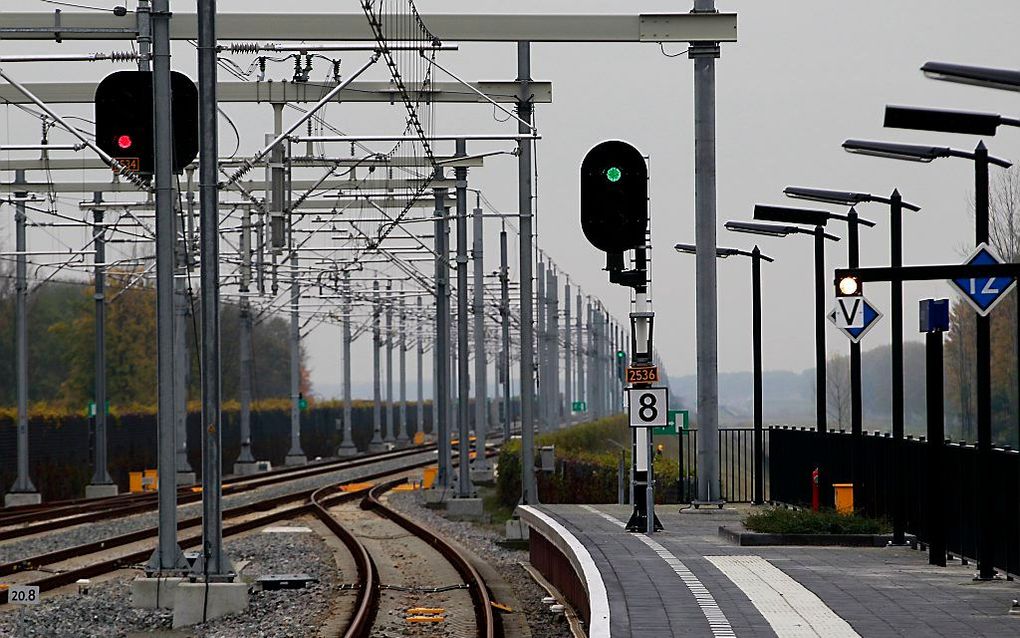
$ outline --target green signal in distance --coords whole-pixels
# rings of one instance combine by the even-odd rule
[[[612,166],[606,170],[606,176],[609,181],[614,183],[619,181],[622,176],[622,172],[617,166]]]

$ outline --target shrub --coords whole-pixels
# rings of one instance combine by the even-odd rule
[[[750,513],[744,519],[743,524],[749,530],[762,533],[783,534],[878,534],[890,531],[890,527],[885,521],[869,518],[856,514],[844,515],[831,510],[822,510],[817,512],[810,510],[799,510],[780,508],[769,508]]]

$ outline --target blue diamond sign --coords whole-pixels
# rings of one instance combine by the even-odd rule
[[[842,310],[837,306],[827,315],[829,320],[854,343],[859,343],[868,332],[877,324],[879,319],[884,315],[866,299],[862,298],[863,304],[851,306],[845,311],[855,314],[862,314],[863,318],[852,316],[845,317],[845,321],[839,321],[837,313]],[[844,325],[858,325],[862,327],[844,327]]]
[[[954,279],[949,282],[961,292],[964,297],[980,316],[985,316],[1016,286],[1016,279],[1011,277],[981,277],[975,278]],[[965,262],[965,265],[987,265],[1004,263],[992,247],[982,242]]]

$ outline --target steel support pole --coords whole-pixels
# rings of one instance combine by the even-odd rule
[[[424,410],[423,355],[423,325],[424,320],[422,304],[422,299],[419,295],[416,299],[416,310],[417,314],[416,321],[416,393],[417,400],[416,426],[416,433],[425,433]]]
[[[435,205],[434,209],[435,225],[434,229],[436,297],[436,335],[433,355],[435,372],[434,419],[433,431],[436,436],[438,448],[438,472],[436,486],[444,490],[451,486],[452,452],[450,446],[450,422],[449,418],[450,396],[449,384],[450,378],[450,349],[449,345],[450,325],[450,303],[449,288],[447,207],[446,203],[447,189],[437,187],[434,191]],[[437,168],[435,172],[436,179],[443,179],[443,168]]]
[[[539,258],[536,265],[535,277],[536,293],[536,307],[537,367],[536,386],[538,403],[536,407],[537,425],[539,432],[547,431],[548,423],[546,393],[547,375],[546,364],[546,346],[545,323],[546,319],[545,302],[545,288],[546,284],[545,263]]]
[[[217,45],[215,29],[216,0],[198,0],[198,56],[200,111],[200,209],[202,396],[203,465],[202,470],[203,504],[203,550],[201,559],[195,562],[193,574],[204,576],[206,582],[232,580],[235,574],[230,559],[223,551],[222,530],[221,366],[220,360],[219,275],[218,154],[216,76],[217,66]]]
[[[373,308],[372,313],[373,347],[373,434],[370,446],[370,452],[382,451],[384,444],[381,432],[382,426],[381,364],[381,349],[380,304],[379,281],[373,281]]]
[[[546,359],[548,370],[547,397],[550,429],[559,429],[562,425],[560,408],[561,404],[559,381],[559,334],[558,311],[558,278],[551,267],[547,273],[548,279],[546,289],[548,299],[547,308],[548,315],[547,326],[547,332],[548,354]]]
[[[753,393],[754,411],[753,436],[754,483],[753,504],[760,504],[764,502],[764,464],[763,407],[763,390],[761,308],[761,251],[756,245],[752,251],[752,340],[754,383]]]
[[[534,471],[534,420],[533,415],[534,393],[534,355],[532,276],[533,252],[532,181],[532,140],[521,140],[519,144],[518,167],[518,190],[520,233],[520,298],[521,366],[520,384],[522,435],[521,461],[522,465],[522,488],[521,503],[534,505],[539,503]],[[520,89],[517,105],[517,115],[522,122],[518,124],[518,133],[529,134],[533,111],[530,91],[531,71],[529,42],[518,42],[517,66]]]
[[[408,444],[407,421],[406,367],[406,315],[402,290],[399,302],[399,312],[398,316],[399,322],[398,336],[399,358],[398,389],[399,409],[396,441],[399,447],[404,447]]]
[[[587,401],[586,387],[585,358],[585,349],[583,345],[582,316],[582,296],[579,291],[576,297],[576,331],[577,335],[576,350],[577,388],[576,394],[577,400],[583,402]],[[583,419],[584,415],[579,413],[578,418]]]
[[[894,460],[892,495],[893,545],[905,545],[906,512],[905,473],[903,456],[904,420],[903,311],[903,282],[898,280],[891,283],[890,293],[891,347],[892,363],[891,376],[892,429]],[[902,199],[898,190],[894,190],[890,198],[890,265],[894,268],[902,268]]]
[[[944,389],[943,332],[927,332],[925,336],[926,350],[926,396],[928,465],[927,488],[928,497],[927,502],[929,557],[929,564],[946,567],[947,548],[946,543],[944,491],[945,477],[943,464],[945,443],[944,420]]]
[[[814,230],[815,322],[816,394],[816,430],[820,433],[827,432],[826,399],[826,358],[825,317],[825,291],[824,228],[818,225]]]
[[[510,333],[510,321],[509,282],[507,234],[504,227],[500,234],[500,307],[502,347],[502,359],[503,401],[504,405],[503,414],[503,441],[509,441],[511,436],[513,415],[512,397],[510,383],[510,350],[511,346]]]
[[[849,355],[850,373],[852,460],[851,478],[853,486],[854,508],[859,511],[867,512],[871,505],[865,502],[864,471],[862,384],[862,364],[861,343],[851,342]],[[859,268],[859,217],[855,209],[851,208],[847,216],[848,230],[848,263],[851,268]]]
[[[571,313],[571,287],[568,280],[564,286],[564,302],[563,306],[564,312],[564,339],[565,343],[563,355],[564,369],[564,394],[562,411],[565,423],[572,421],[573,383],[573,371],[572,367],[573,357]]]
[[[153,41],[152,65],[154,120],[156,238],[157,391],[158,469],[158,545],[147,566],[147,573],[158,575],[184,571],[188,565],[177,543],[177,497],[175,458],[175,421],[173,293],[174,285],[175,220],[172,163],[172,134],[169,25],[169,0],[153,0],[151,18]],[[206,204],[204,190],[202,196],[203,213]],[[213,231],[215,235],[217,224],[213,221]],[[207,265],[203,258],[203,271]],[[203,223],[203,238],[206,229]]]
[[[989,580],[994,578],[996,572],[994,568],[995,550],[994,542],[995,516],[995,501],[998,490],[992,481],[991,410],[991,328],[990,317],[978,315],[976,319],[976,356],[978,495],[978,580]],[[987,242],[989,234],[989,189],[988,152],[983,142],[979,142],[974,153],[975,175],[975,194],[976,244]]]
[[[301,292],[299,276],[299,258],[296,250],[292,250],[289,257],[291,276],[289,351],[290,393],[291,404],[290,433],[290,448],[285,458],[285,465],[300,465],[306,463],[307,459],[303,451],[300,438],[301,432],[301,414],[300,403],[302,396],[300,389],[300,350],[301,346],[300,331],[300,300]]]
[[[27,311],[27,300],[28,286],[27,282],[26,227],[27,217],[25,200],[28,196],[28,192],[15,192],[16,257],[15,290],[16,394],[17,392],[17,476],[9,494],[38,494],[30,478],[29,461],[28,399]],[[20,169],[15,172],[14,184],[25,183],[25,171]],[[19,500],[8,497],[7,504]]]
[[[110,485],[114,483],[108,473],[106,370],[105,343],[105,271],[106,267],[104,211],[98,208],[93,211],[93,244],[95,252],[94,263],[95,339],[94,368],[95,374],[94,384],[95,418],[94,458],[94,473],[90,485]],[[98,204],[102,202],[102,193],[96,192],[93,201]]]
[[[474,496],[475,491],[471,482],[469,455],[470,448],[469,433],[470,408],[469,403],[470,396],[468,322],[468,240],[467,207],[467,167],[455,167],[457,223],[457,321],[458,407],[457,418],[459,429],[459,477],[457,495],[462,498]],[[455,156],[466,156],[466,142],[458,139],[455,144]]]
[[[194,261],[189,254],[188,243],[194,235],[195,204],[194,179],[194,169],[187,169],[186,188],[186,219],[180,220],[176,244],[177,276],[174,281],[174,399],[175,403],[174,414],[176,441],[176,479],[178,485],[194,483],[196,478],[188,457],[188,438],[187,433],[189,382],[192,373],[188,329],[193,311],[189,302],[188,278]]]
[[[484,261],[483,212],[480,205],[473,210],[473,248],[472,252],[473,266],[473,303],[474,361],[475,413],[476,453],[474,469],[480,471],[488,471],[491,466],[484,453],[484,448],[488,433],[488,413],[487,360],[485,348]]]
[[[240,295],[239,308],[239,392],[240,452],[234,467],[235,474],[251,473],[255,462],[251,448],[252,357],[253,353],[252,338],[252,321],[249,295],[251,280],[251,210],[247,207],[242,210],[241,233],[239,247],[241,262],[239,291]]]
[[[696,299],[697,369],[698,388],[697,409],[699,437],[698,456],[698,500],[710,502],[720,499],[718,432],[718,367],[716,241],[716,186],[715,59],[720,56],[718,42],[693,42],[689,50],[689,56],[694,63],[695,225],[696,244],[699,248],[696,257]],[[714,0],[694,0],[694,13],[715,13]]]
[[[352,407],[351,376],[351,323],[352,301],[350,282],[350,272],[345,270],[343,274],[343,311],[341,343],[343,410],[342,441],[337,454],[342,457],[350,457],[358,452],[353,440]]]
[[[386,365],[385,388],[385,421],[386,433],[383,441],[388,444],[395,444],[395,432],[393,390],[394,379],[393,360],[394,335],[393,326],[393,313],[392,282],[387,281],[386,287],[385,316],[385,338],[384,336]]]

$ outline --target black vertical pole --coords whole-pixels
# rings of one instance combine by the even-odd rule
[[[893,545],[905,545],[905,474],[903,464],[904,413],[903,366],[903,284],[901,280],[891,281],[891,298],[890,317],[891,321],[892,383],[891,395],[892,407],[892,428],[894,461],[892,493]],[[902,267],[902,199],[898,190],[894,190],[890,198],[890,244],[891,267],[896,268]]]
[[[928,469],[927,486],[928,494],[927,505],[929,556],[929,564],[941,566],[946,566],[946,552],[945,515],[943,481],[944,418],[943,375],[943,334],[939,331],[926,332],[926,398]]]
[[[991,470],[991,388],[990,317],[978,315],[976,319],[976,355],[978,480],[978,580],[987,580],[994,578],[994,493],[990,474]],[[983,142],[979,142],[974,153],[975,172],[976,245],[987,241],[989,232],[988,151]]]
[[[859,342],[850,342],[850,369],[851,419],[852,449],[852,476],[854,508],[859,511],[868,510],[864,501],[865,491],[863,485],[864,475],[862,395],[861,380],[862,373],[861,346]],[[851,208],[848,214],[848,260],[850,269],[859,267],[859,230],[858,215],[855,209]]]
[[[816,428],[819,433],[823,433],[827,431],[826,418],[826,355],[824,318],[825,312],[825,295],[824,230],[823,226],[817,226],[814,231],[815,249],[815,335],[816,357]]]
[[[752,251],[752,285],[753,289],[752,308],[752,336],[754,387],[754,422],[753,427],[754,485],[753,504],[760,504],[764,502],[763,445],[763,424],[762,409],[763,405],[762,386],[761,318],[761,274],[760,270],[761,256],[760,249],[756,245]]]

